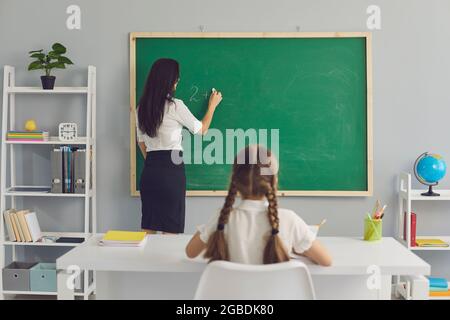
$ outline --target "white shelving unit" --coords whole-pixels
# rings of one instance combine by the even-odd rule
[[[7,139],[6,143],[7,145],[12,144],[22,144],[45,145],[86,145],[91,143],[91,139],[87,139],[86,137],[79,137],[74,141],[69,143],[61,141],[60,141],[58,137],[49,137],[49,141],[8,141]]]
[[[63,243],[51,242],[45,243],[47,242],[22,242],[4,241],[3,243],[4,245],[17,246],[48,246],[73,247],[78,246],[82,243]],[[86,241],[90,236],[90,234],[79,233],[75,232],[42,232],[43,236],[62,237],[74,237],[85,238]]]
[[[445,190],[439,189],[438,192],[441,195],[437,197],[430,197],[420,195],[427,190],[421,190],[411,189],[411,174],[401,172],[399,179],[399,210],[397,216],[397,237],[398,241],[404,244],[409,250],[416,251],[449,251],[450,247],[422,247],[412,246],[410,239],[411,239],[411,219],[412,205],[413,201],[450,201],[450,190]],[[450,235],[432,236],[423,235],[419,236],[416,235],[416,239],[434,239],[432,238],[440,239],[450,244]],[[450,297],[429,297],[429,299],[450,300]],[[406,241],[404,238],[404,216],[406,213]]]
[[[69,248],[81,245],[77,243],[17,242],[10,241],[7,237],[4,223],[3,212],[8,208],[16,208],[17,197],[29,197],[68,198],[68,202],[72,198],[79,198],[84,199],[84,229],[79,232],[43,232],[46,236],[69,237],[81,237],[87,240],[97,230],[96,221],[96,122],[96,69],[93,65],[88,67],[86,87],[56,87],[52,90],[44,90],[39,87],[23,87],[15,86],[15,69],[11,66],[4,66],[3,91],[1,153],[0,210],[1,214],[0,221],[0,265],[2,269],[6,266],[6,248],[11,247],[12,261],[16,261],[16,247],[33,247],[37,246],[48,247],[65,247]],[[79,145],[87,148],[85,165],[86,171],[85,180],[86,190],[84,194],[12,191],[13,187],[21,186],[16,183],[15,149],[17,145],[41,145],[45,146],[58,145]],[[15,98],[17,94],[47,95],[62,94],[86,96],[86,136],[78,137],[76,141],[70,142],[60,142],[57,137],[50,137],[48,141],[8,141],[6,138],[8,130],[15,130]],[[56,295],[56,292],[10,291],[3,290],[2,283],[2,274],[0,271],[0,300],[7,295]],[[92,283],[89,283],[88,270],[84,270],[83,292],[76,292],[76,296],[88,299],[89,295],[95,291],[95,276]],[[32,188],[38,188],[43,186],[26,186]]]
[[[88,94],[90,87],[56,87],[52,90],[44,90],[39,87],[21,87],[11,86],[5,89],[7,93],[37,94]],[[95,67],[90,66],[89,68],[93,68],[94,75],[95,77]],[[10,66],[5,66],[8,67]]]
[[[78,198],[82,198],[91,197],[93,192],[88,190],[86,194],[64,193],[56,193],[36,191],[26,191],[28,192],[20,191],[12,191],[12,187],[7,187],[5,191],[5,195],[7,196],[11,196],[15,197],[19,196],[26,197],[55,197]],[[26,187],[31,189],[36,188],[36,189],[44,187],[49,187],[47,186],[25,186],[19,185],[21,186],[14,186],[17,187]]]
[[[4,290],[3,293],[5,295],[15,295],[13,296],[20,295],[39,295],[56,296],[57,294],[57,292],[49,292],[41,291],[43,292],[35,291],[10,291]],[[83,292],[79,292],[75,291],[74,295],[76,296],[74,297],[84,297],[85,293]],[[91,287],[88,288],[88,292],[92,292],[96,289],[91,286]]]

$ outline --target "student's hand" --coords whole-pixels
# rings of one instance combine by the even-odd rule
[[[200,233],[197,231],[193,237],[191,239],[186,247],[185,251],[187,256],[192,259],[198,256],[204,250],[205,250],[207,245],[200,239]]]
[[[222,100],[222,95],[220,91],[218,91],[214,90],[211,94],[209,100],[208,106],[211,108],[215,109],[219,104]]]

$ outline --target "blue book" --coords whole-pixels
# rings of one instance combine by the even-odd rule
[[[448,290],[448,281],[444,278],[438,278],[430,277],[429,280],[429,285],[431,289],[431,287],[440,288],[447,288]]]
[[[448,290],[448,288],[440,287],[429,287],[429,291],[432,292],[447,292]]]

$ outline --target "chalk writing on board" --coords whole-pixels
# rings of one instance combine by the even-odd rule
[[[196,86],[192,85],[191,88],[192,93],[189,100],[190,102],[195,101],[193,102],[198,102],[198,98],[197,100],[196,95],[198,94],[199,88]]]
[[[199,93],[200,90],[199,90],[198,86],[192,85],[190,89],[191,91],[191,95],[189,99],[190,102],[196,102],[200,101],[201,97],[202,97],[205,99],[209,98],[208,97],[208,91],[202,92],[204,93]]]

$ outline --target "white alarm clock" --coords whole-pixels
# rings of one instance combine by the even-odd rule
[[[59,126],[59,140],[62,141],[74,141],[77,137],[77,124],[75,123],[60,123]]]

